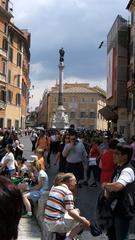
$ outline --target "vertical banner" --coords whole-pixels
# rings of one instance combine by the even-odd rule
[[[108,54],[107,59],[107,99],[108,99],[114,96],[114,91],[115,75],[115,50],[113,47]]]

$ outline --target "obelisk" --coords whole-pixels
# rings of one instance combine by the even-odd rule
[[[69,115],[65,114],[65,109],[63,105],[63,87],[64,71],[64,56],[65,52],[63,48],[59,49],[59,51],[60,56],[59,59],[59,84],[58,101],[58,106],[52,120],[52,128],[63,129],[67,128],[69,127],[69,123],[68,116]]]

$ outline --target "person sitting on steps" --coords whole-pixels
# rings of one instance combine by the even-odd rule
[[[45,210],[45,216],[44,221],[47,228],[50,232],[52,232],[67,235],[63,239],[67,240],[71,240],[79,233],[84,229],[89,229],[90,223],[91,222],[84,217],[80,215],[80,211],[77,210],[79,209],[75,209],[72,191],[75,188],[76,184],[76,180],[75,176],[71,173],[66,173],[61,176],[60,177],[59,185],[55,185],[51,188],[47,202]]]

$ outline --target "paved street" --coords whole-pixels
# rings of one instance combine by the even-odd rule
[[[87,187],[88,186],[84,186],[78,190],[77,204],[83,215],[90,219],[95,219],[95,212],[96,200],[98,195],[99,189]],[[41,239],[40,236],[40,231],[35,220],[33,219],[21,219],[21,221],[19,227],[19,240],[27,239],[28,240],[34,239],[36,240]],[[30,137],[23,137],[19,140],[24,144],[25,151],[24,152],[24,157],[28,158],[32,153],[31,152],[31,144],[29,138]],[[53,176],[55,176],[57,172],[57,166],[53,166],[53,156],[52,159],[52,167],[48,170],[48,174],[51,180]],[[91,238],[94,240],[107,240],[107,237],[103,235],[97,238]],[[130,239],[135,240],[135,236],[131,234]]]

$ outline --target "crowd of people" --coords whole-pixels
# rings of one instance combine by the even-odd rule
[[[75,198],[76,200],[76,188],[82,188],[86,186],[93,188],[101,187],[103,196],[105,200],[105,204],[108,204],[111,215],[111,225],[107,229],[100,221],[102,216],[99,216],[99,224],[107,233],[109,240],[124,240],[128,239],[129,225],[135,213],[135,139],[135,135],[128,141],[124,138],[116,133],[112,133],[108,131],[78,131],[71,128],[63,132],[56,130],[46,131],[43,129],[38,130],[32,129],[28,131],[28,135],[31,142],[33,155],[30,156],[29,159],[24,159],[23,154],[24,147],[21,143],[22,132],[18,138],[18,134],[13,130],[0,130],[0,174],[10,179],[13,184],[18,184],[18,188],[22,196],[24,214],[23,217],[32,217],[32,211],[31,202],[37,202],[44,191],[50,191],[45,210],[44,219],[44,223],[47,227],[49,231],[58,233],[57,239],[62,239],[71,240],[78,234],[85,230],[90,231],[92,224],[90,220],[81,215],[79,210],[76,207]],[[58,174],[55,178],[54,185],[50,188],[49,184],[48,169],[53,167],[57,164]],[[102,211],[99,211],[100,214],[102,215]],[[51,159],[53,154],[53,162]],[[104,206],[101,207],[103,211]]]

